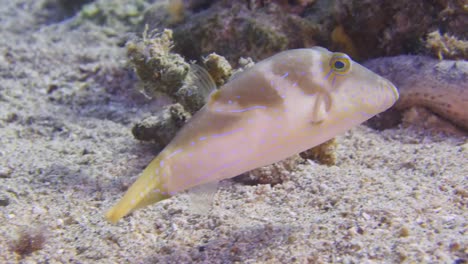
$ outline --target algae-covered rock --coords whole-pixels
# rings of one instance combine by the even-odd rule
[[[170,22],[168,9],[156,8],[147,9],[143,23],[152,28],[168,27],[174,30],[175,51],[190,59],[198,60],[203,56],[215,52],[226,57],[233,66],[241,56],[249,56],[255,60],[259,60],[285,49],[308,47],[318,45],[337,51],[348,52],[353,58],[362,60],[370,58],[407,53],[429,53],[425,40],[432,31],[437,30],[461,40],[468,38],[468,9],[462,0],[445,0],[433,1],[417,0],[413,1],[399,0],[392,1],[382,0],[367,1],[355,0],[341,0],[335,1],[318,0],[314,1],[206,1],[194,8],[192,4],[184,4],[183,17],[176,22]]]
[[[352,41],[362,59],[406,53],[423,53],[426,49],[423,40],[427,34],[438,28],[459,38],[464,39],[468,38],[468,13],[462,1],[452,0],[431,1],[419,0],[412,1],[400,0],[393,1],[379,0],[370,1],[352,0],[337,0],[336,5],[336,15],[338,24],[342,25],[344,30]]]
[[[135,138],[139,140],[148,141],[153,141],[163,146],[167,145],[171,141],[175,134],[185,123],[189,118],[190,120],[191,115],[185,111],[182,105],[178,104],[174,104],[167,106],[161,111],[156,114],[156,115],[148,117],[139,122],[133,127],[132,132]]]
[[[149,37],[146,31],[142,34],[144,38],[128,42],[126,46],[128,57],[142,83],[143,90],[150,98],[160,92],[170,95],[174,95],[183,84],[191,66],[178,54],[170,52],[173,46],[172,34],[171,30],[167,29],[153,36]]]
[[[187,83],[182,86],[174,95],[176,99],[176,101],[183,105],[189,113],[193,114],[199,110],[206,103],[207,95],[204,93],[202,91],[198,85],[196,80],[192,78],[188,78]]]
[[[209,74],[210,74],[217,86],[221,86],[223,85],[228,81],[232,74],[233,69],[232,68],[230,64],[226,59],[226,58],[215,53],[213,53],[203,58],[203,63],[206,67]]]
[[[93,1],[94,0],[45,0],[41,1],[33,1],[41,5],[41,9],[37,10],[40,12],[37,15],[41,18],[41,22],[45,22],[49,24],[65,20],[73,16],[80,11],[83,6]]]
[[[312,1],[294,1],[298,3],[286,4],[281,1],[273,1],[269,3],[259,3],[252,1],[248,3],[241,1],[210,1],[210,4],[200,5],[195,8],[187,6],[185,19],[179,23],[169,23],[164,19],[158,19],[164,10],[151,8],[146,11],[144,22],[151,28],[169,27],[174,30],[175,51],[190,59],[198,60],[202,56],[215,52],[224,56],[230,63],[235,64],[240,57],[251,57],[255,60],[259,60],[285,49],[296,47],[311,46],[315,44],[319,30],[320,26],[300,17],[298,13],[302,14],[309,6],[313,5]],[[288,7],[299,7],[299,9],[290,8]]]
[[[154,97],[161,93],[165,94],[172,98],[183,106],[185,110],[192,114],[199,110],[206,102],[208,95],[217,87],[215,82],[222,83],[230,77],[232,68],[225,58],[215,54],[211,54],[204,60],[213,74],[213,78],[203,67],[194,64],[194,61],[190,64],[180,55],[171,51],[173,45],[172,30],[165,29],[161,32],[149,37],[145,30],[142,39],[135,40],[127,42],[127,53],[129,60],[141,81],[142,90],[148,97]],[[214,76],[217,81],[213,81]]]
[[[136,124],[133,130],[133,134],[137,139],[155,141],[163,145],[168,143],[188,118],[205,104],[209,93],[216,88],[216,85],[206,70],[199,66],[187,63],[179,54],[171,52],[173,45],[172,34],[172,30],[166,29],[161,32],[148,37],[146,29],[141,39],[129,41],[126,46],[128,58],[130,63],[134,68],[141,82],[142,92],[149,97],[155,97],[161,94],[165,94],[178,103],[164,110],[156,116],[148,118]],[[225,59],[219,56],[212,55],[206,59],[213,73],[219,72],[215,75],[220,82],[230,76],[230,66]],[[183,120],[182,124],[177,120]],[[217,58],[215,63],[213,58]]]
[[[440,31],[435,31],[428,34],[426,42],[426,47],[428,48],[441,60],[445,58],[448,59],[468,59],[468,40],[460,40],[455,37],[448,34],[441,35]]]
[[[143,0],[97,0],[83,6],[78,17],[77,23],[80,23],[84,21],[92,21],[102,25],[110,26],[116,29],[127,30],[132,29],[142,21],[143,17],[143,11],[151,4],[147,1]]]

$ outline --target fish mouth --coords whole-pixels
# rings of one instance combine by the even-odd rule
[[[384,79],[384,85],[387,89],[391,91],[393,96],[393,101],[396,102],[399,98],[399,92],[397,88],[393,83],[386,79]]]
[[[399,98],[399,92],[396,86],[391,83],[390,84],[391,87],[389,88],[392,90],[394,97],[394,98],[396,102]]]

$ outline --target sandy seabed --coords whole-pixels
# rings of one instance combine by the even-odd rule
[[[74,25],[73,19],[53,22],[40,18],[30,1],[2,1],[0,12],[0,239],[0,263],[326,263],[466,263],[468,259],[468,149],[466,138],[458,136],[432,136],[420,130],[399,128],[377,131],[364,126],[355,128],[338,138],[338,164],[330,167],[313,163],[302,165],[287,182],[272,187],[265,185],[248,186],[228,180],[222,181],[210,215],[194,215],[183,196],[178,196],[136,212],[113,226],[104,220],[103,213],[122,196],[125,190],[159,150],[155,145],[136,141],[130,133],[132,123],[161,109],[165,100],[149,100],[136,91],[137,80],[125,64],[125,51],[119,44],[119,34],[89,23]],[[25,233],[42,234],[45,239],[39,250],[22,255],[16,253],[18,236]]]

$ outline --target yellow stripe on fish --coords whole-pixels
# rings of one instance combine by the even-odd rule
[[[204,107],[197,112],[158,156],[149,165],[120,201],[106,213],[106,218],[113,223],[134,210],[159,201],[184,190],[207,183],[233,177],[253,169],[279,161],[320,144],[357,125],[392,106],[398,98],[398,91],[393,84],[350,59],[345,53],[333,53],[320,47],[306,49],[297,49],[282,52],[260,62],[236,76],[218,90],[212,93]]]

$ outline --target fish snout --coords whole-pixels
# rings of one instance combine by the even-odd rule
[[[399,99],[399,93],[397,88],[393,83],[388,80],[384,78],[382,78],[382,84],[385,90],[390,91],[392,96],[392,100],[393,104]]]

